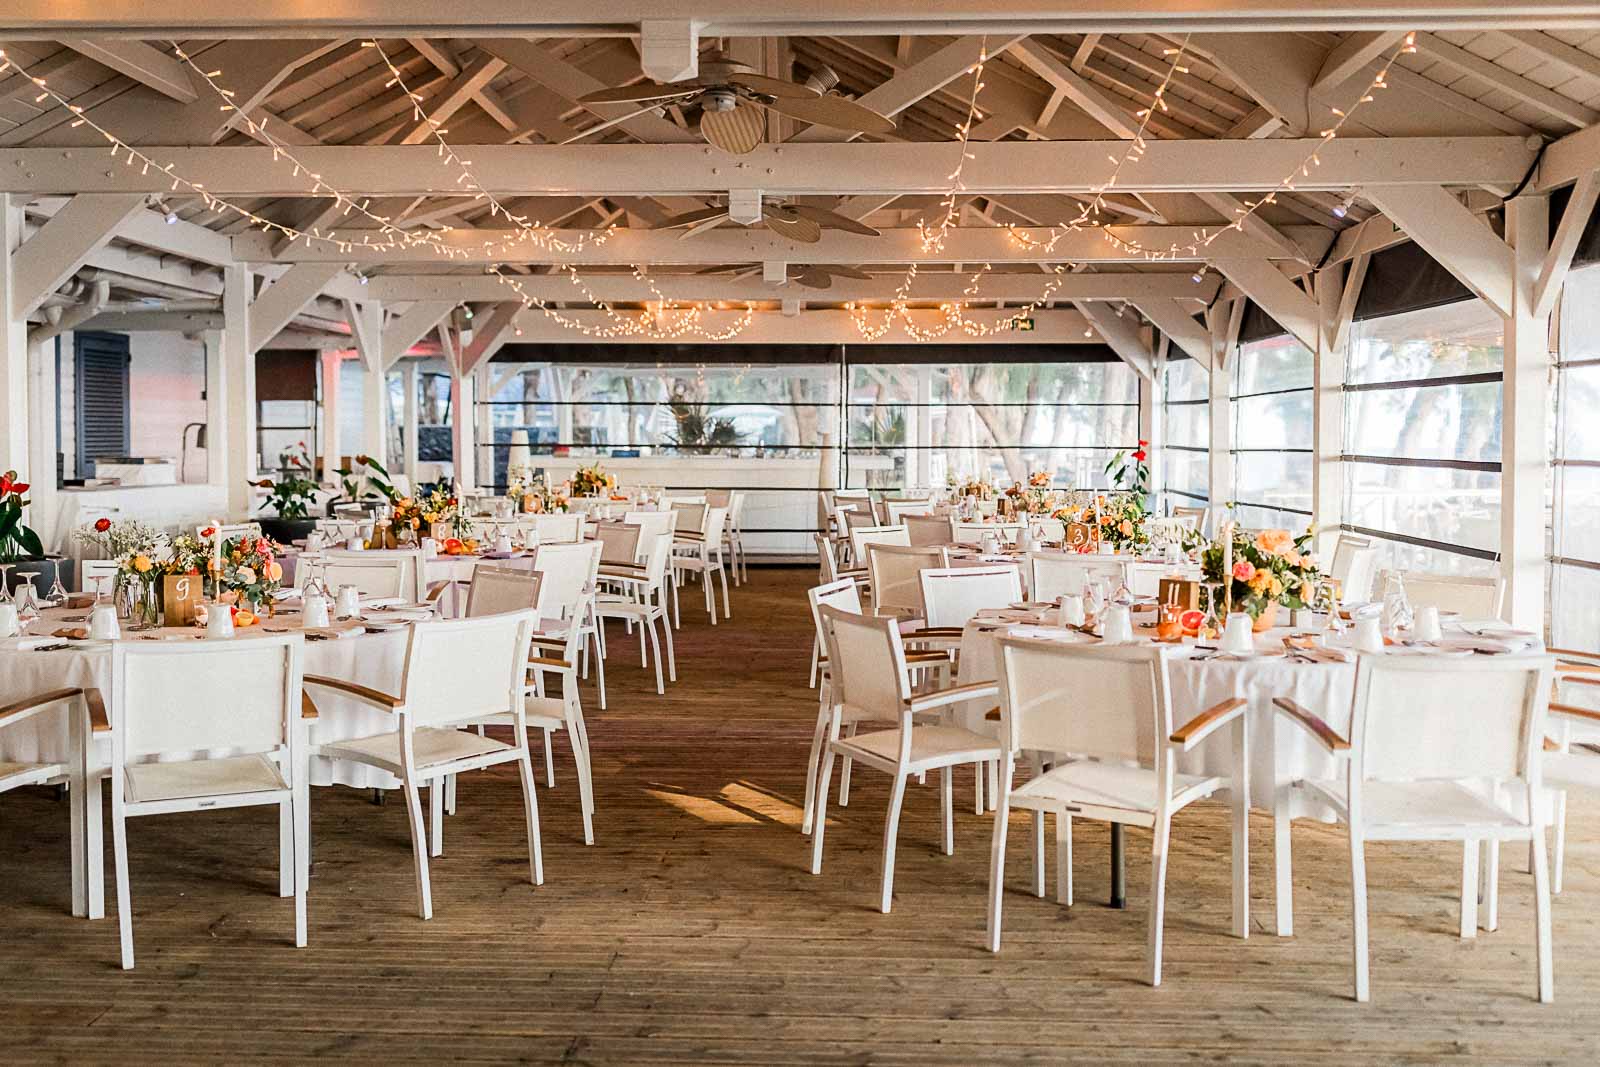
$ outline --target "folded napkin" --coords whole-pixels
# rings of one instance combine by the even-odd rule
[[[1018,625],[1010,628],[1008,636],[1068,642],[1089,640],[1090,636],[1074,630],[1036,625]]]
[[[396,606],[406,603],[405,599],[401,597],[362,597],[360,603],[363,608],[379,608]]]
[[[59,644],[59,639],[52,636],[44,636],[21,636],[0,640],[0,650],[11,651],[27,651],[48,645]]]
[[[1538,646],[1537,638],[1531,634],[1523,634],[1512,631],[1505,631],[1492,635],[1470,635],[1446,638],[1436,644],[1443,650],[1458,650],[1489,654],[1512,654],[1535,650]]]
[[[327,627],[323,628],[307,628],[302,631],[307,638],[315,640],[328,639],[340,639],[358,636],[365,633],[365,626],[358,626],[346,628]]]
[[[76,639],[80,640],[89,638],[89,630],[85,627],[78,627],[64,626],[53,631],[51,636],[64,639]]]

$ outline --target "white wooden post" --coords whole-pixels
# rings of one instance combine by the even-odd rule
[[[335,472],[341,465],[340,422],[340,382],[342,365],[346,352],[337,350],[321,352],[323,435],[322,449],[324,465],[323,483],[336,485],[337,479]]]
[[[1343,519],[1342,416],[1343,390],[1350,330],[1348,320],[1343,318],[1344,309],[1353,308],[1354,295],[1346,300],[1346,290],[1361,285],[1365,259],[1359,268],[1346,273],[1344,266],[1327,266],[1317,275],[1316,290],[1319,314],[1318,346],[1314,353],[1312,469],[1312,524],[1315,534],[1313,549],[1325,562],[1331,558]]]
[[[226,349],[223,331],[207,330],[202,337],[205,353],[206,393],[206,484],[226,489],[228,481],[228,430],[229,412]]]
[[[1230,388],[1231,369],[1236,355],[1236,342],[1244,300],[1234,300],[1231,308],[1218,304],[1211,311],[1211,370],[1209,378],[1209,495],[1210,521],[1214,533],[1228,517],[1228,506],[1233,497],[1232,430]]]
[[[467,492],[476,488],[475,439],[475,375],[469,374],[463,375],[453,368],[451,382],[452,456],[455,480],[461,492]]]
[[[30,502],[29,526],[39,535],[46,552],[55,551],[62,533],[57,522],[59,506],[56,457],[57,449],[56,417],[58,389],[55,354],[59,337],[53,337],[41,343],[29,346],[29,461],[26,471],[31,484],[27,497]]]
[[[1139,378],[1138,437],[1148,442],[1146,447],[1147,461],[1150,469],[1152,498],[1149,507],[1160,509],[1159,494],[1163,484],[1164,442],[1161,431],[1161,405],[1169,344],[1164,337],[1155,347],[1152,364],[1153,379]]]
[[[1548,245],[1548,198],[1525,195],[1506,202],[1506,236],[1514,252],[1511,309],[1505,328],[1501,508],[1501,573],[1508,585],[1504,610],[1505,621],[1522,628],[1543,632],[1545,620],[1546,517],[1545,496],[1549,470],[1548,433],[1551,360],[1548,335],[1549,315],[1536,313],[1535,287]]]
[[[402,445],[404,453],[405,471],[414,489],[418,483],[419,474],[418,451],[418,426],[419,418],[418,395],[418,365],[415,359],[402,360],[403,400],[403,410]]]
[[[494,443],[493,409],[487,402],[474,405],[475,419],[475,438],[474,467],[477,481],[481,488],[492,490],[494,483],[494,451],[492,447],[482,447]],[[486,401],[493,400],[492,365],[485,359],[472,373],[475,399]]]
[[[16,469],[27,481],[34,477],[29,470],[28,437],[28,351],[27,324],[24,319],[13,317],[15,279],[15,253],[22,243],[24,224],[22,208],[25,198],[14,195],[0,195],[0,471]]]
[[[249,315],[253,286],[253,274],[244,266],[235,264],[224,268],[223,335],[227,413],[226,427],[227,437],[223,444],[226,457],[225,473],[229,521],[235,521],[248,517],[253,509],[254,495],[247,481],[258,477],[257,421],[255,378],[256,358],[250,347]]]

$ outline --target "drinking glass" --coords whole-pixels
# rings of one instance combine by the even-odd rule
[[[62,560],[53,560],[53,581],[48,592],[48,599],[52,607],[66,603],[68,593],[61,580],[60,572]]]
[[[14,599],[10,589],[9,574],[16,564],[12,563],[0,563],[0,602],[9,602]]]
[[[95,599],[96,605],[106,600],[105,590],[105,584],[113,576],[106,574],[96,574],[92,580],[95,586]]]
[[[38,618],[40,614],[40,607],[37,600],[35,588],[31,579],[24,581],[20,587],[15,599],[19,622],[24,627]]]
[[[1219,637],[1223,628],[1221,608],[1222,591],[1222,582],[1205,582],[1205,587],[1207,594],[1207,604],[1206,611],[1201,624],[1201,637],[1204,638],[1206,631],[1210,631],[1212,637]]]

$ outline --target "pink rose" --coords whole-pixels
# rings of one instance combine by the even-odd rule
[[[1233,577],[1238,580],[1248,582],[1255,576],[1256,570],[1254,566],[1247,560],[1242,560],[1235,563],[1232,572]]]

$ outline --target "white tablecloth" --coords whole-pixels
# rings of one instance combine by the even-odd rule
[[[108,702],[107,714],[115,724],[118,710],[111,703],[109,642],[79,642],[69,649],[45,652],[17,650],[15,640],[0,646],[0,668],[6,679],[5,693],[13,697],[63,687],[98,687]],[[342,678],[389,693],[399,692],[407,638],[404,627],[388,631],[305,643],[302,659],[303,673]],[[321,717],[310,726],[309,741],[314,745],[390,732],[396,725],[393,715],[323,688],[313,693]],[[72,757],[67,712],[50,712],[0,730],[0,760],[53,761]],[[386,773],[359,763],[315,759],[312,765],[311,784],[396,789],[398,781]],[[92,741],[91,768],[105,768],[110,762],[109,740],[103,736]],[[62,624],[61,615],[82,613],[51,611],[29,631],[47,634]],[[247,640],[263,628],[255,627],[239,630],[234,640]],[[198,631],[163,630],[152,632],[190,635]],[[287,625],[292,617],[279,617],[272,626]]]
[[[1198,581],[1201,571],[1197,564],[1186,562],[1177,565],[1154,559],[1142,559],[1131,554],[1087,554],[1083,557],[1086,561],[1101,560],[1117,560],[1127,564],[1129,590],[1139,596],[1154,596],[1158,593],[1160,578],[1176,576]],[[1025,595],[1032,596],[1028,587],[1030,578],[1026,555],[1018,550],[1005,550],[993,555],[984,554],[974,546],[964,545],[951,549],[951,566],[984,565],[1003,562],[1016,563],[1021,570]]]
[[[1276,784],[1300,778],[1329,778],[1339,771],[1338,762],[1293,724],[1281,721],[1272,708],[1273,697],[1288,697],[1324,718],[1331,727],[1349,736],[1355,663],[1304,663],[1276,654],[1246,659],[1178,659],[1170,671],[1175,726],[1224,700],[1240,697],[1248,699],[1247,728],[1250,756],[1250,799],[1253,807],[1273,809]],[[972,620],[965,627],[961,643],[960,680],[964,683],[997,678],[997,638],[1007,631],[993,629],[994,621]],[[1229,731],[1218,731],[1192,752],[1180,757],[1178,771],[1196,774],[1232,774],[1233,760]],[[994,701],[970,701],[960,709],[965,727],[998,737],[998,724],[983,717]],[[1262,652],[1281,652],[1287,627],[1256,635],[1256,648]],[[1308,805],[1301,790],[1294,790],[1294,816],[1329,817],[1319,805]],[[1030,633],[1064,641],[1091,640],[1075,632],[1029,627]],[[1197,654],[1193,644],[1187,644],[1186,657]]]

